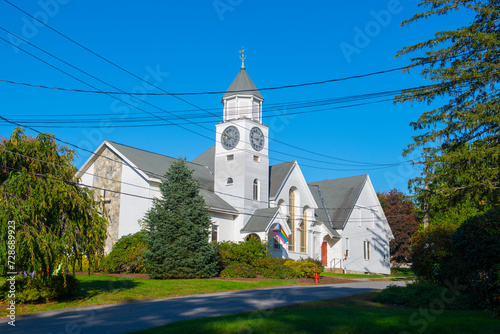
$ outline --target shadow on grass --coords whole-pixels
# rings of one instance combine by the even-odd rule
[[[114,277],[99,279],[82,277],[83,276],[77,276],[77,278],[80,282],[81,289],[73,295],[66,298],[59,300],[62,301],[69,302],[79,300],[90,299],[104,294],[111,293],[115,293],[117,294],[127,290],[133,289],[143,284],[141,282],[133,279],[119,278],[114,278]]]
[[[301,333],[371,333],[375,334],[398,333],[447,333],[451,334],[460,333],[495,333],[498,328],[499,322],[480,311],[444,311],[438,315],[431,313],[432,317],[422,315],[421,310],[416,309],[387,306],[371,301],[374,293],[364,293],[356,296],[299,304],[277,308],[241,313],[234,315],[183,321],[164,326],[141,331],[135,334],[168,333],[274,333],[284,333],[288,334]]]

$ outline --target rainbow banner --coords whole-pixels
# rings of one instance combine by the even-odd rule
[[[278,228],[274,229],[273,230],[274,233],[281,239],[283,243],[288,243],[289,239],[285,232],[281,226],[282,225],[278,225]]]

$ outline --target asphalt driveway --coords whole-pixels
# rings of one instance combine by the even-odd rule
[[[342,297],[370,291],[382,289],[391,284],[404,285],[404,282],[373,281],[353,282],[351,283],[327,285],[293,286],[207,294],[143,301],[57,310],[17,316],[14,328],[7,324],[8,319],[0,319],[0,333],[50,333],[54,334],[123,333],[159,326],[182,320],[197,318],[209,317],[255,310],[261,310],[298,303]],[[262,317],[270,312],[262,311]]]

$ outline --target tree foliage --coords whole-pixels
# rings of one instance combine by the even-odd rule
[[[453,235],[451,248],[448,256],[443,259],[439,272],[440,280],[452,280],[457,279],[459,283],[467,285],[469,291],[479,302],[480,306],[489,308],[495,310],[498,314],[500,311],[500,209],[496,208],[469,218],[461,225]]]
[[[410,260],[411,251],[410,246],[410,239],[417,230],[420,224],[414,204],[409,197],[396,189],[392,189],[389,193],[385,192],[381,193],[376,193],[381,204],[394,236],[394,239],[390,241],[390,247],[391,259],[399,263],[408,263]]]
[[[79,186],[74,178],[76,168],[72,163],[74,152],[66,147],[60,147],[55,143],[53,134],[40,134],[33,138],[26,135],[23,130],[17,128],[9,139],[3,139],[0,146],[0,240],[9,240],[9,226],[15,225],[15,270],[7,266],[8,243],[4,242],[0,244],[0,274],[5,275],[7,271],[26,271],[45,278],[50,276],[45,273],[52,273],[61,263],[64,268],[85,256],[92,261],[97,256],[102,254],[106,235],[107,221],[100,213],[102,208],[95,198],[92,190]]]
[[[185,160],[180,159],[171,163],[160,186],[162,197],[154,199],[152,208],[146,214],[144,222],[145,232],[145,240],[147,247],[145,254],[145,263],[146,272],[153,278],[198,278],[215,276],[218,272],[218,261],[215,246],[207,241],[211,225],[211,218],[207,211],[204,200],[199,193],[199,182],[193,178],[193,172],[186,164]]]
[[[435,16],[450,15],[457,11],[465,11],[469,13],[472,21],[459,29],[437,32],[432,39],[404,48],[396,56],[418,53],[407,69],[423,65],[421,76],[436,83],[416,90],[407,90],[397,97],[398,102],[413,102],[442,103],[438,107],[423,113],[418,121],[411,123],[414,129],[421,131],[405,151],[405,155],[418,148],[422,149],[426,165],[426,173],[421,177],[412,180],[413,190],[425,197],[436,196],[444,198],[452,205],[470,199],[476,202],[485,201],[498,204],[500,183],[499,157],[500,153],[499,113],[500,45],[500,2],[491,0],[480,1],[476,0],[424,0],[419,4],[427,9],[402,23],[408,25],[420,20]]]

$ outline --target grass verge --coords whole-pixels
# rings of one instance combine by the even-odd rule
[[[186,334],[191,333],[283,333],[290,334],[301,333],[365,334],[408,333],[447,333],[451,334],[462,333],[493,333],[498,332],[500,320],[491,318],[491,314],[483,311],[441,311],[437,314],[430,310],[390,307],[371,301],[373,295],[379,292],[371,292],[354,296],[277,308],[243,313],[232,315],[183,321],[134,333],[139,334],[178,333]]]
[[[83,306],[107,304],[137,300],[165,298],[189,295],[250,289],[296,284],[297,283],[279,280],[253,281],[231,280],[203,279],[157,280],[151,279],[134,279],[101,275],[76,275],[81,284],[81,289],[78,294],[69,299],[46,303],[38,304],[26,304],[16,305],[16,315],[33,313],[37,312]],[[7,303],[0,301],[0,317],[7,316]],[[1,279],[0,284],[4,283],[6,279]]]

